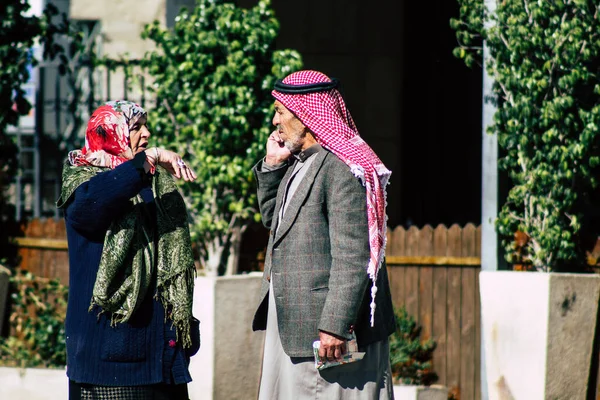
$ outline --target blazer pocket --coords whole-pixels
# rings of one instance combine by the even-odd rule
[[[329,289],[327,286],[321,286],[323,287],[318,287],[312,288],[310,289],[312,293],[318,294],[320,293],[324,293],[324,294],[328,293]]]
[[[305,207],[320,207],[325,203],[322,201],[315,202],[313,201],[308,201],[302,206]]]

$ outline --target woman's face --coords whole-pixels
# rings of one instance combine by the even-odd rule
[[[131,128],[129,133],[130,139],[130,143],[133,154],[135,155],[142,151],[146,150],[148,144],[148,140],[150,136],[150,133],[146,126],[147,116],[142,114]]]

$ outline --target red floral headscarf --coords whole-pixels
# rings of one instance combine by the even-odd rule
[[[147,114],[145,110],[137,104],[129,101],[111,101],[96,109],[90,118],[87,128],[84,147],[80,150],[71,151],[68,155],[68,160],[72,166],[93,166],[114,168],[133,157],[130,139],[130,131],[139,118]]]
[[[355,176],[359,178],[366,188],[366,197],[369,232],[370,258],[367,271],[373,283],[371,294],[371,325],[374,324],[375,295],[377,291],[376,283],[377,275],[385,254],[387,217],[386,212],[386,193],[385,188],[391,174],[375,153],[361,137],[340,93],[335,87],[336,81],[317,71],[305,70],[290,74],[281,81],[280,87],[294,87],[298,88],[285,93],[277,90],[278,84],[271,94],[299,118],[311,131],[319,144],[333,153],[348,165]],[[324,90],[313,89],[320,86],[326,87],[332,85]]]

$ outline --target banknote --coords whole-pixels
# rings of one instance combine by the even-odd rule
[[[315,361],[315,369],[321,370],[332,367],[336,366],[350,363],[362,360],[366,352],[359,352],[355,336],[353,338],[347,341],[346,346],[346,352],[340,360],[333,361],[323,360],[319,357],[320,340],[318,340],[313,342],[313,350]]]

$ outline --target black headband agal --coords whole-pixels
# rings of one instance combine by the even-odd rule
[[[324,82],[301,85],[292,85],[286,84],[281,80],[277,80],[274,86],[274,89],[279,92],[286,94],[304,94],[313,93],[317,92],[330,90],[339,87],[339,81],[332,77],[330,82]]]

